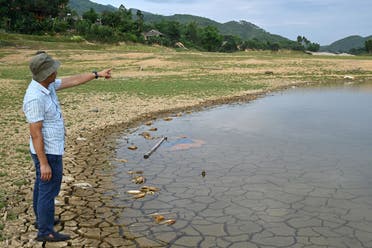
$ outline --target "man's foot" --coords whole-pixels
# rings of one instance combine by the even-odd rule
[[[72,238],[68,235],[67,235],[55,232],[51,234],[43,236],[37,236],[36,240],[42,242],[57,242],[70,240]]]
[[[59,218],[55,218],[54,221],[54,225],[57,225],[61,223],[61,220]],[[38,229],[38,225],[37,222],[34,222],[34,225],[35,229]]]

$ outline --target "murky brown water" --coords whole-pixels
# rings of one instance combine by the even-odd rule
[[[117,188],[116,204],[128,206],[121,215],[118,223],[127,225],[139,246],[206,247],[372,247],[372,91],[370,87],[344,87],[293,89],[245,104],[223,106],[175,118],[171,121],[155,121],[151,127],[145,125],[126,137],[118,138],[117,159],[128,159],[127,163],[112,161],[118,166],[114,181]],[[148,132],[153,136],[167,136],[168,140],[147,160],[142,157],[159,139],[147,140],[139,134],[155,126],[158,131]],[[161,190],[135,200],[127,191],[137,189],[144,185],[157,187]],[[132,182],[133,176],[127,171],[143,171],[146,182],[140,185]],[[133,152],[126,148],[133,144],[139,148]],[[175,224],[167,225],[163,220],[175,220]]]

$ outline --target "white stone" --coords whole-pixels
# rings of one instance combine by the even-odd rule
[[[63,176],[62,182],[68,183],[74,181],[74,178],[70,176]]]
[[[88,183],[84,182],[80,183],[76,183],[72,186],[78,187],[84,189],[92,188],[92,185]]]
[[[346,75],[345,74],[344,79],[348,79],[352,80],[356,79],[354,77],[349,75]]]

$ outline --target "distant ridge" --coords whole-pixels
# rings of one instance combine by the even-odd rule
[[[354,35],[339,40],[334,42],[331,44],[327,46],[321,46],[320,51],[325,51],[337,53],[350,52],[350,50],[355,49],[364,48],[366,39],[367,40],[372,39],[372,35],[367,37],[357,36],[359,35]]]
[[[111,5],[104,5],[89,1],[90,0],[69,0],[69,2],[68,6],[72,9],[76,11],[79,15],[81,15],[86,12],[90,10],[91,8],[95,10],[96,12],[101,13],[105,11],[115,11],[118,9],[117,8]]]
[[[192,22],[196,22],[199,26],[204,27],[208,26],[208,25],[216,27],[223,35],[234,35],[239,37],[243,40],[253,39],[255,38],[261,41],[278,42],[292,42],[292,41],[284,37],[267,32],[263,29],[249,22],[243,20],[238,22],[236,21],[232,21],[224,23],[220,23],[210,19],[203,17],[196,16],[184,14],[177,14],[169,16],[158,15],[147,12],[143,12],[145,22],[160,22],[161,20],[176,21],[180,23],[185,24]],[[132,8],[132,12],[135,14],[137,10]]]
[[[217,27],[221,34],[226,35],[235,35],[239,37],[244,40],[252,39],[255,38],[262,41],[278,42],[287,41],[291,41],[284,37],[278,35],[274,35],[267,32],[261,28],[249,22],[245,21],[239,21],[241,22],[233,21],[227,22],[223,24],[207,18],[203,17],[196,16],[183,14],[177,14],[170,16],[154,15],[156,14],[147,13],[143,16],[145,16],[145,22],[158,22],[162,20],[166,20],[177,21],[181,23],[186,24],[192,22],[196,23],[202,27],[205,27],[209,25]]]
[[[245,21],[239,21],[241,22],[233,21],[227,22],[223,24],[207,18],[203,17],[196,16],[184,14],[178,14],[170,16],[166,16],[154,14],[148,12],[142,11],[144,15],[144,19],[146,23],[160,22],[161,20],[176,21],[180,23],[185,24],[192,22],[198,23],[197,24],[202,27],[205,27],[209,25],[215,27],[219,30],[221,34],[226,35],[232,35],[240,37],[243,40],[256,39],[260,41],[267,41],[273,43],[277,42],[282,43],[289,43],[294,42],[286,38],[279,35],[272,34],[253,24],[249,22]],[[80,15],[92,8],[97,12],[101,13],[105,11],[115,11],[118,9],[113,6],[109,5],[104,5],[92,2],[89,0],[70,0],[69,3],[70,8],[76,11]],[[134,18],[136,15],[137,9],[131,9]]]

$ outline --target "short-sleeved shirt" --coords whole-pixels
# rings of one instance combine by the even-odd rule
[[[45,152],[46,154],[63,155],[64,151],[65,131],[64,126],[64,122],[56,91],[60,86],[62,82],[61,79],[57,79],[46,88],[36,81],[32,80],[28,87],[24,97],[23,105],[23,109],[28,123],[34,123],[42,121],[42,132]],[[31,137],[30,138],[30,149],[31,153],[36,154]]]

